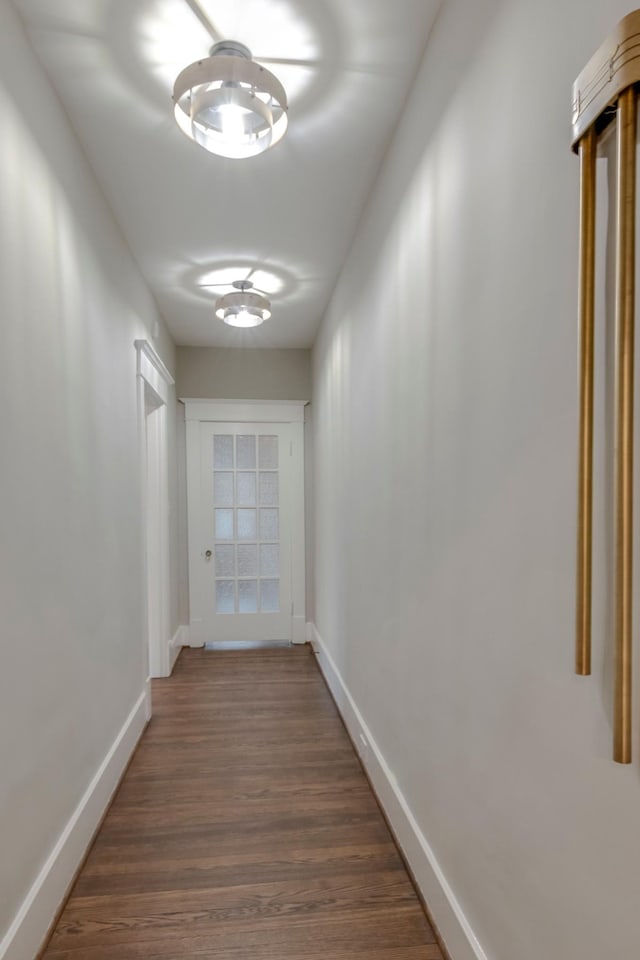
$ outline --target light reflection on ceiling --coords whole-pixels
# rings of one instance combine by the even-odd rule
[[[272,0],[266,5],[263,0],[249,0],[241,6],[236,0],[216,0],[215,4],[201,0],[200,6],[212,25],[218,39],[240,39],[250,49],[255,60],[266,62],[285,87],[290,104],[299,100],[313,81],[312,69],[322,53],[311,24],[303,20],[287,0]],[[136,28],[140,46],[140,57],[165,90],[171,89],[177,75],[189,64],[207,57],[214,40],[184,0],[156,0],[152,8],[141,12]],[[277,62],[295,59],[296,63]]]
[[[252,334],[257,346],[308,347],[313,341],[395,130],[440,0],[241,0],[11,0],[23,20],[35,50],[55,88],[117,222],[177,343],[197,346],[230,345],[231,330],[213,320],[213,301],[235,281],[248,278],[273,301],[273,317]],[[208,56],[213,42],[228,38],[248,45],[255,59],[276,75],[286,89],[290,105],[288,133],[274,149],[242,163],[213,156],[187,140],[175,122],[171,97],[176,76],[189,64]],[[198,3],[210,27],[196,14]]]

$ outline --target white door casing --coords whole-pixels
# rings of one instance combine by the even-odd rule
[[[184,400],[186,410],[189,555],[190,641],[194,647],[209,643],[287,640],[305,643],[304,498],[303,403],[276,404],[255,402]]]
[[[143,571],[144,608],[146,624],[148,659],[148,676],[153,677],[166,677],[171,673],[170,651],[170,605],[168,450],[167,423],[169,392],[173,379],[152,345],[147,340],[136,340],[135,346],[137,354],[138,409],[142,487]]]

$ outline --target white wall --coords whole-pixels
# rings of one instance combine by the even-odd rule
[[[188,398],[223,399],[294,400],[311,400],[311,351],[304,349],[204,348],[179,346],[177,350],[177,396]]]
[[[145,688],[146,653],[143,629],[139,457],[137,427],[135,338],[150,338],[159,317],[57,101],[7,0],[0,0],[0,431],[2,458],[0,474],[0,609],[3,656],[0,675],[0,945],[39,872]],[[169,367],[174,365],[173,345],[162,328],[155,343]],[[27,947],[10,947],[9,955],[28,960]],[[177,619],[177,581],[173,586],[172,618]],[[171,492],[175,514],[175,474]]]
[[[389,782],[403,798],[467,921],[490,960],[630,960],[640,953],[640,726],[635,709],[636,761],[630,769],[612,764],[610,621],[609,571],[597,563],[593,678],[573,675],[576,482],[576,327],[578,168],[569,146],[572,81],[616,22],[635,5],[621,0],[445,0],[408,105],[322,328],[314,354],[316,596],[318,633],[390,769]],[[610,478],[599,468],[596,501],[597,557],[609,542]],[[598,344],[603,353],[603,275],[600,271]],[[598,428],[602,428],[604,364],[599,362]],[[435,918],[456,941],[450,917],[438,907]],[[600,182],[606,188],[606,161],[600,160]],[[455,953],[455,960],[473,956],[472,947]],[[601,220],[600,252],[608,226]],[[600,433],[595,456],[605,456]]]

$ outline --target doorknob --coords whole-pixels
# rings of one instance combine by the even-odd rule
[[[212,552],[209,548],[205,553],[205,558],[208,560],[210,560],[212,556]]]

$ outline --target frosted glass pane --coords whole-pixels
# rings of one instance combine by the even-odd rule
[[[238,469],[255,469],[256,465],[256,436],[237,436],[236,440],[237,444],[237,465]]]
[[[237,533],[238,539],[256,539],[256,525],[257,521],[256,517],[257,511],[254,509],[240,509],[237,511],[238,517],[237,526],[238,528]]]
[[[224,473],[216,471],[214,474],[214,501],[217,506],[233,506],[234,502],[233,495],[233,473]]]
[[[233,525],[234,511],[231,509],[215,509],[215,533],[216,539],[223,540],[228,540],[233,539]]]
[[[257,566],[257,545],[253,544],[244,544],[238,546],[238,577],[256,577],[258,573]]]
[[[279,510],[277,509],[260,509],[260,540],[279,540]]]
[[[233,437],[225,435],[214,435],[214,467],[220,469],[233,469],[234,464],[233,451]]]
[[[278,473],[274,472],[260,472],[260,505],[276,505],[279,501],[279,492]]]
[[[237,504],[240,506],[256,506],[256,473],[243,473],[239,472],[237,475]]]
[[[271,545],[261,545],[260,550],[260,576],[277,577],[280,575],[280,562],[279,545],[275,544]]]
[[[261,611],[267,613],[278,613],[280,608],[279,601],[279,580],[262,580],[260,583],[260,603]]]
[[[216,581],[216,613],[221,614],[235,614],[235,586],[234,581]]]
[[[238,581],[239,607],[239,613],[257,613],[257,584],[255,580],[252,581]]]
[[[261,469],[278,469],[278,437],[273,436],[263,436],[259,438],[259,464]]]
[[[217,545],[215,548],[215,573],[216,577],[235,577],[235,546],[231,545]]]

